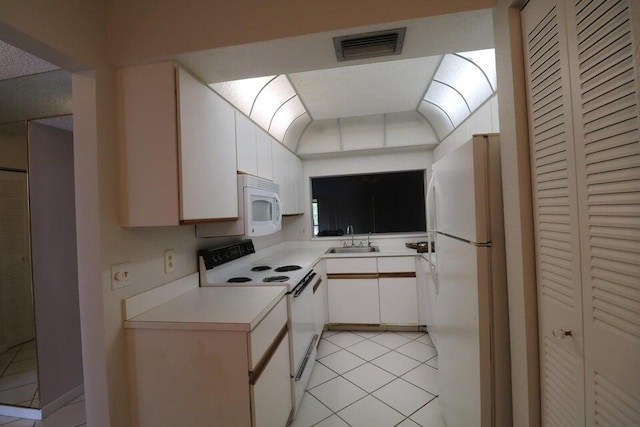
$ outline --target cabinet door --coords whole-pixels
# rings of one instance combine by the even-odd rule
[[[199,220],[224,219],[238,218],[238,211],[236,169],[235,128],[234,109],[210,89],[183,70],[178,68],[179,119],[181,214],[182,222],[195,222]]]
[[[119,102],[118,106],[119,138],[123,150],[122,163],[122,172],[126,177],[126,182],[122,189],[120,201],[122,210],[121,223],[124,227],[147,226],[171,226],[179,224],[179,194],[176,109],[176,80],[174,64],[170,62],[122,68],[117,71]]]
[[[271,136],[259,127],[255,126],[256,130],[257,158],[257,175],[266,179],[273,180],[272,144],[277,143]]]
[[[235,111],[236,148],[237,158],[237,171],[253,175],[258,175],[256,125],[249,119],[240,112]]]
[[[418,319],[417,290],[416,283],[416,278],[379,278],[380,315],[381,323],[388,324],[403,324],[418,325]]]
[[[283,213],[289,215],[298,213],[297,210],[297,192],[296,188],[297,170],[297,166],[296,162],[299,158],[282,146],[284,161],[283,205],[284,205]]]
[[[265,368],[255,385],[252,386],[252,418],[254,427],[285,426],[291,411],[292,405],[292,396],[289,355],[289,334],[287,334],[280,344]]]
[[[273,139],[271,144],[272,154],[272,180],[279,185],[280,189],[281,208],[283,215],[286,211],[284,210],[285,204],[284,206],[285,201],[284,186],[285,174],[284,172],[285,168],[284,147],[280,146],[282,145]]]
[[[305,187],[309,184],[304,180],[303,169],[303,164],[301,159],[295,156],[295,173],[296,195],[296,213],[301,214],[305,212]]]
[[[330,323],[376,324],[380,324],[379,298],[378,291],[378,279],[329,279],[328,282],[329,319]]]

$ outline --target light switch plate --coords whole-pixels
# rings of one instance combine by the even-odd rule
[[[132,284],[131,279],[131,266],[130,262],[124,262],[126,263],[115,264],[111,266],[111,279],[112,289],[114,290],[129,286]]]
[[[164,270],[165,274],[168,274],[174,272],[176,267],[175,264],[175,255],[174,250],[166,250],[164,253]]]

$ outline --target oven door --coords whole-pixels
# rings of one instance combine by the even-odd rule
[[[315,361],[316,348],[319,337],[315,332],[313,301],[313,290],[312,281],[317,274],[313,273],[305,277],[305,281],[292,290],[291,299],[291,313],[293,360],[295,368],[293,382],[294,380],[295,410],[299,408],[305,390],[311,375]]]
[[[245,233],[248,236],[261,236],[275,233],[281,229],[281,217],[280,200],[278,194],[273,192],[247,187],[245,187],[245,196],[244,200],[245,210],[245,220],[246,224]]]

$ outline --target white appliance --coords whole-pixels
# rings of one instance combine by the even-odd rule
[[[239,216],[236,221],[196,224],[196,237],[237,236],[242,235],[249,237],[269,235],[281,230],[282,216],[278,184],[262,178],[243,174],[238,176],[238,207]]]
[[[295,251],[281,251],[264,258],[254,260],[249,256],[255,252],[252,241],[247,240],[224,247],[199,251],[200,286],[266,286],[283,285],[287,287],[287,300],[290,323],[290,357],[292,389],[292,401],[295,414],[299,408],[312,372],[316,357],[317,343],[320,337],[315,331],[315,325],[313,301],[313,286],[317,275],[312,268],[311,260]]]
[[[436,210],[430,213],[431,235],[435,237],[437,252],[434,278],[436,285],[437,308],[434,321],[437,332],[437,344],[441,411],[448,427],[488,426],[508,426],[512,424],[508,317],[499,143],[498,135],[478,135],[434,164],[430,195]]]

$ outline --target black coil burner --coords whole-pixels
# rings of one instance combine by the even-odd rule
[[[227,280],[228,283],[241,283],[250,282],[251,280],[250,278],[246,277],[233,277]]]
[[[262,265],[258,265],[260,266],[256,266],[252,268],[251,267],[251,271],[257,272],[270,270],[271,268],[270,266]]]
[[[273,276],[267,277],[263,279],[263,282],[283,282],[289,280],[289,277],[287,276],[281,275],[283,276]]]
[[[277,272],[286,272],[298,270],[302,268],[301,266],[297,265],[287,265],[276,268],[274,271]]]

